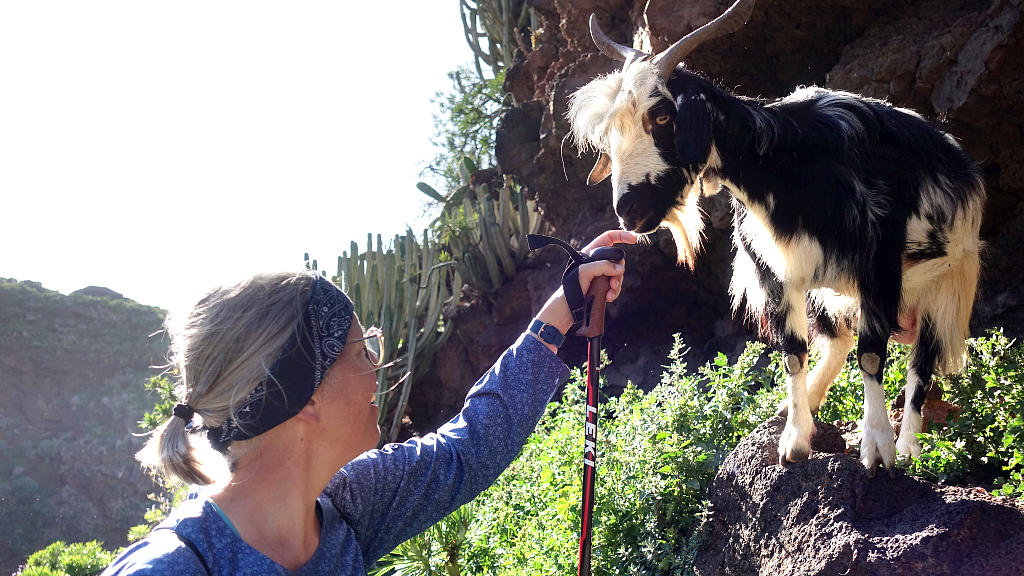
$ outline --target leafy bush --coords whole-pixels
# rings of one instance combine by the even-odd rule
[[[723,459],[743,436],[774,411],[780,399],[778,387],[765,386],[777,380],[777,367],[759,368],[757,362],[765,346],[751,343],[734,365],[722,355],[696,373],[686,372],[682,342],[677,340],[661,385],[647,395],[631,385],[620,398],[604,399],[599,427],[597,496],[595,508],[593,565],[596,574],[685,574],[699,539],[696,529],[706,490]],[[462,574],[500,574],[507,575],[568,574],[576,572],[582,492],[581,469],[584,375],[576,369],[559,403],[552,404],[520,456],[490,489],[477,498],[458,566]],[[380,563],[385,567],[393,567],[396,555]]]
[[[457,576],[461,574],[459,560],[471,536],[470,531],[474,527],[475,505],[471,503],[460,508],[427,530],[401,544],[387,556],[379,561],[374,569],[370,571],[370,576]]]
[[[733,365],[722,354],[695,373],[686,372],[682,343],[677,339],[659,386],[646,395],[630,385],[620,398],[604,400],[599,428],[597,497],[595,515],[593,563],[594,574],[687,574],[701,542],[699,523],[705,508],[705,493],[725,457],[744,436],[773,413],[786,392],[779,353],[772,353],[767,367],[761,367],[765,346],[752,342]],[[519,457],[491,488],[478,497],[456,562],[437,544],[417,548],[421,565],[433,565],[435,572],[394,571],[394,561],[410,551],[399,551],[382,562],[381,574],[446,574],[558,575],[575,573],[578,550],[582,475],[583,374],[575,370],[560,402],[551,405]],[[921,435],[925,451],[920,459],[905,465],[907,472],[947,483],[974,482],[980,478],[999,487],[998,493],[1019,496],[1024,490],[1022,475],[1024,468],[1024,388],[1016,384],[1023,379],[1024,349],[994,330],[988,337],[969,340],[972,361],[964,374],[936,381],[945,391],[945,400],[962,408],[943,426]],[[858,422],[863,416],[863,385],[857,365],[848,361],[819,413],[820,421]],[[905,384],[907,347],[891,344],[884,386],[890,403]]]
[[[26,566],[19,572],[20,576],[90,576],[99,573],[111,563],[117,552],[108,551],[103,548],[101,543],[97,541],[67,544],[63,541],[58,541],[35,553],[28,558]]]
[[[1024,393],[1024,347],[1007,338],[1001,330],[991,330],[987,337],[968,340],[971,361],[963,373],[948,378],[948,384],[943,382],[944,400],[960,408],[949,414],[945,425],[920,435],[924,451],[921,457],[910,465],[909,472],[940,482],[955,484],[979,484],[996,486],[996,494],[1019,497],[1024,493]]]

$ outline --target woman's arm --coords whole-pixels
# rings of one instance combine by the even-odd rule
[[[405,540],[426,529],[488,487],[514,459],[536,425],[552,393],[568,374],[566,366],[538,340],[524,334],[471,389],[461,412],[435,433],[365,453],[348,464],[332,479],[325,492],[355,532],[367,566]]]
[[[567,378],[568,370],[554,353],[556,348],[525,332],[498,360],[470,391],[461,413],[433,434],[365,453],[345,466],[330,483],[325,492],[355,532],[368,566],[403,541],[429,527],[488,487],[515,458],[534,429],[556,387]],[[596,262],[581,266],[579,276],[584,293],[595,276],[611,276],[610,300],[614,300],[620,291],[623,265],[609,262]],[[559,288],[538,313],[538,318],[564,332],[572,326],[571,312]],[[619,242],[635,243],[634,235],[616,230],[602,235],[586,249]]]

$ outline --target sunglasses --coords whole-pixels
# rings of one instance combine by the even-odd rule
[[[384,339],[383,332],[379,327],[371,326],[365,330],[363,337],[349,342],[349,344],[360,342],[364,342],[366,355],[375,369],[381,366],[383,359],[382,353],[384,345]]]

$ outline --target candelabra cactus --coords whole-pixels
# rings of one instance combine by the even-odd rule
[[[379,326],[385,333],[385,348],[382,352],[385,368],[378,371],[377,401],[381,408],[379,420],[384,444],[397,438],[412,384],[416,378],[428,370],[434,353],[449,334],[441,313],[444,303],[461,291],[462,281],[457,269],[441,262],[439,248],[425,230],[419,243],[412,231],[408,230],[405,235],[396,235],[390,247],[385,248],[381,234],[377,235],[375,249],[372,235],[368,233],[366,250],[360,253],[358,243],[352,242],[349,250],[338,257],[338,273],[333,279],[353,300],[355,310],[363,324]]]
[[[449,257],[454,263],[462,278],[469,284],[487,293],[495,293],[506,280],[514,276],[517,266],[525,257],[528,251],[526,235],[540,231],[542,223],[534,202],[528,199],[509,177],[493,178],[488,181],[474,183],[474,176],[482,174],[470,159],[464,158],[460,167],[464,184],[445,197],[423,182],[417,185],[424,194],[442,202],[442,212],[434,224],[440,240],[447,244]]]
[[[480,78],[484,78],[481,62],[486,64],[495,75],[511,66],[514,49],[517,44],[522,45],[520,30],[529,23],[534,24],[535,16],[527,1],[519,0],[460,0],[460,11],[467,43],[474,53],[476,70]]]

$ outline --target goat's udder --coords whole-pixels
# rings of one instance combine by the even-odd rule
[[[893,334],[891,339],[898,343],[905,345],[911,345],[915,343],[917,339],[919,329],[916,310],[912,310],[900,314],[899,319],[899,331]]]

